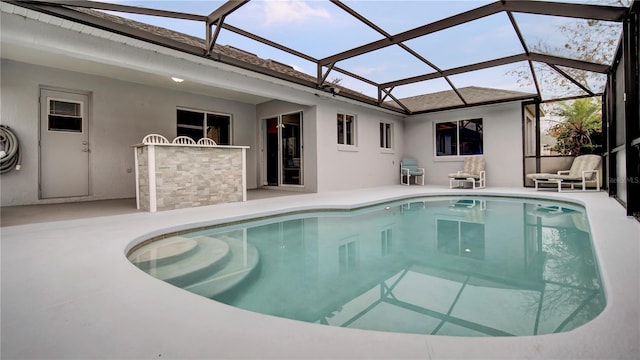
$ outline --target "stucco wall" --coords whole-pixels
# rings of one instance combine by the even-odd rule
[[[336,99],[316,97],[317,106],[308,106],[276,100],[260,104],[256,106],[257,126],[261,129],[263,119],[297,111],[303,111],[304,161],[304,183],[303,187],[291,186],[282,186],[290,190],[299,189],[306,192],[318,192],[353,189],[389,185],[399,183],[399,161],[403,152],[403,124],[402,117],[343,102]],[[356,116],[356,148],[345,150],[337,144],[337,113],[348,113]],[[393,150],[381,150],[379,144],[379,125],[380,121],[393,123]],[[257,136],[260,150],[263,146],[262,135]]]
[[[255,188],[257,183],[255,106],[247,104],[128,82],[97,76],[33,65],[2,59],[1,123],[9,126],[19,135],[22,155],[22,169],[1,175],[1,206],[39,203],[38,194],[38,156],[39,108],[38,101],[40,85],[44,85],[61,89],[90,92],[91,96],[89,132],[90,150],[90,199],[107,199],[135,197],[135,173],[126,171],[134,168],[134,155],[131,145],[138,143],[147,133],[159,133],[172,140],[176,133],[176,108],[180,107],[233,114],[233,144],[250,146],[247,155],[247,188]]]
[[[318,106],[317,136],[318,140],[318,192],[363,188],[399,184],[399,160],[403,155],[404,150],[403,129],[403,121],[402,117],[357,106],[330,100],[324,100]],[[356,115],[356,144],[355,148],[347,150],[337,144],[337,113],[344,113]],[[390,150],[380,148],[380,122],[388,122],[393,124],[393,144]]]
[[[463,120],[477,118],[483,118],[483,144],[487,175],[487,187],[498,186],[519,187],[523,186],[522,143],[522,110],[520,101],[510,103],[490,105],[413,116],[406,119],[404,129],[405,154],[418,160],[419,164],[426,168],[425,184],[448,185],[448,173],[455,172],[462,169],[464,158],[448,159],[436,158],[434,151],[434,122]]]

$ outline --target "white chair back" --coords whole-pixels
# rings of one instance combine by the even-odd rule
[[[202,138],[197,141],[198,146],[199,145],[210,146],[215,146],[217,145],[215,141],[209,138]]]
[[[172,143],[175,144],[180,144],[184,145],[191,144],[196,144],[196,142],[194,140],[187,136],[179,136],[175,138]]]
[[[142,143],[145,144],[168,144],[169,142],[167,138],[161,135],[157,134],[148,134],[143,138]]]

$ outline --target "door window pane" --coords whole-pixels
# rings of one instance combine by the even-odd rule
[[[266,136],[266,161],[267,181],[268,185],[275,186],[279,185],[278,172],[278,127],[279,129],[278,118],[271,118],[266,120],[266,127],[267,131]]]
[[[49,102],[48,127],[48,131],[82,132],[82,103],[50,99]]]
[[[302,114],[300,113],[282,115],[281,124],[281,141],[283,174],[282,179],[282,184],[302,185],[301,159],[302,161],[302,134],[301,130],[302,120]]]

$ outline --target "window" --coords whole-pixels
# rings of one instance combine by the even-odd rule
[[[381,231],[381,256],[386,256],[392,253],[393,245],[393,233],[391,228],[388,228]]]
[[[48,130],[53,131],[76,132],[80,133],[83,131],[82,126],[82,103],[63,100],[48,99]]]
[[[204,137],[210,138],[220,145],[231,145],[231,117],[230,115],[205,112],[193,110],[177,109],[177,136],[188,136],[196,141]]]
[[[337,116],[337,143],[341,145],[348,145],[355,146],[355,116],[351,115],[338,113]]]
[[[479,155],[483,154],[483,130],[482,119],[473,119],[469,120],[463,120],[451,122],[443,122],[435,124],[435,143],[437,156],[456,156]]]
[[[356,270],[358,262],[358,248],[356,240],[345,240],[342,245],[339,245],[338,250],[338,266],[339,274],[344,274],[349,273]]]
[[[462,257],[483,260],[485,256],[485,229],[484,224],[474,223],[462,221],[437,219],[437,248],[438,252]]]
[[[388,123],[381,122],[380,125],[380,148],[387,149],[391,149],[392,147],[393,129],[392,124]]]

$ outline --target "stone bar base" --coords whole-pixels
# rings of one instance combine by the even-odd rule
[[[152,212],[166,210],[233,202],[246,201],[246,147],[240,146],[213,146],[162,144],[141,144],[135,146],[136,193],[138,209]]]

